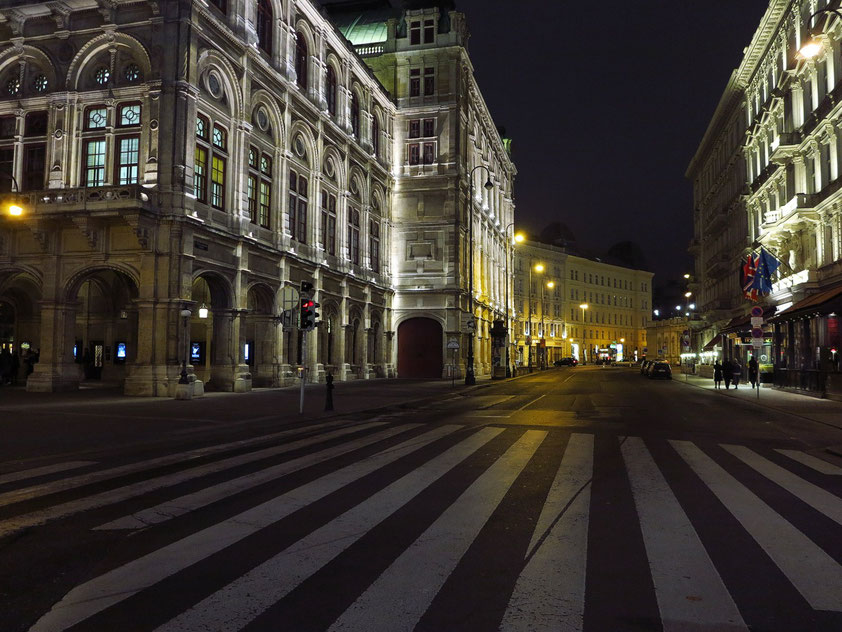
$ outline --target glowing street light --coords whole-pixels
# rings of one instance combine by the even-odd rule
[[[587,303],[583,303],[579,306],[582,311],[582,320],[583,324],[582,335],[583,342],[582,343],[583,351],[582,353],[583,357],[582,359],[584,365],[587,360],[586,354],[587,346],[586,339],[587,341],[587,332],[585,320],[585,310],[587,310],[589,306]]]
[[[820,53],[823,47],[822,42],[818,34],[813,32],[808,42],[798,50],[801,57],[805,59],[812,59]],[[824,13],[830,14],[842,20],[842,13],[837,9],[820,9],[812,14],[808,19],[808,23],[817,16]]]

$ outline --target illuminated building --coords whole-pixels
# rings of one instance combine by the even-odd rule
[[[75,389],[84,374],[123,384],[126,394],[171,396],[185,355],[197,377],[218,390],[246,391],[254,385],[289,385],[303,364],[312,380],[393,377],[399,368],[399,348],[421,335],[408,329],[402,340],[401,323],[417,315],[430,319],[440,328],[439,376],[448,336],[464,331],[459,315],[467,313],[466,168],[487,164],[496,188],[474,204],[480,341],[487,340],[487,322],[500,312],[503,294],[501,222],[511,221],[514,169],[477,88],[465,47],[467,36],[464,15],[445,9],[392,10],[374,2],[365,8],[370,32],[386,35],[355,44],[337,6],[331,19],[321,6],[305,0],[50,2],[17,1],[0,8],[0,189],[24,203],[21,217],[0,217],[0,292],[7,343],[40,349],[40,359],[26,386],[33,391]],[[312,334],[282,328],[282,289],[312,281],[322,323]],[[180,313],[192,310],[184,336]],[[477,373],[488,372],[488,361],[477,363]],[[488,356],[478,343],[477,358]]]
[[[759,348],[760,364],[774,365],[775,384],[820,391],[841,389],[842,385],[825,388],[826,377],[839,370],[832,351],[841,344],[838,314],[842,308],[842,193],[839,186],[840,166],[839,97],[842,92],[840,13],[820,9],[821,2],[772,0],[738,67],[734,72],[686,176],[693,182],[695,236],[690,248],[696,260],[695,287],[707,326],[700,342],[710,347],[719,334],[725,357],[738,357],[745,367],[750,351],[750,309],[753,304],[742,296],[740,271],[748,255],[763,247],[783,262],[769,295],[761,299],[765,321],[764,345]],[[804,54],[802,47],[810,41],[813,33],[821,45]]]
[[[632,360],[643,357],[647,346],[646,331],[652,308],[652,273],[573,255],[563,248],[530,240],[515,246],[513,272],[515,317],[516,323],[512,338],[514,363],[521,367],[530,367],[530,348],[533,368],[541,367],[544,353],[548,367],[561,358],[570,357],[591,362],[599,358],[600,349],[614,349],[619,359]],[[552,289],[546,286],[552,281]]]

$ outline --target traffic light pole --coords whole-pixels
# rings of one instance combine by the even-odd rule
[[[304,409],[304,401],[307,365],[307,331],[302,329],[302,364],[300,378],[300,402],[299,413],[303,415]]]

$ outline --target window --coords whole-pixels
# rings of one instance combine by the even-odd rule
[[[209,0],[209,3],[214,6],[218,9],[223,13],[227,13],[227,0]]]
[[[373,153],[376,159],[380,157],[380,127],[379,120],[377,114],[372,115],[372,143]]]
[[[249,174],[247,181],[247,198],[249,221],[253,224],[257,222],[257,197],[258,179],[253,175]]]
[[[14,146],[4,146],[0,148],[0,192],[11,192],[13,185],[11,177],[14,171]]]
[[[95,106],[86,110],[85,121],[85,130],[105,129],[107,120],[107,109],[103,106]]]
[[[423,124],[424,137],[435,137],[435,119],[424,119]]]
[[[16,133],[16,116],[4,116],[0,118],[0,139],[13,139]]]
[[[424,44],[434,43],[435,37],[435,21],[432,19],[424,20]]]
[[[336,74],[333,66],[328,65],[326,80],[326,100],[329,114],[332,116],[336,116],[337,92],[337,83]]]
[[[417,45],[421,43],[421,21],[416,21],[411,23],[410,24],[410,45]]]
[[[297,82],[300,88],[305,89],[308,87],[308,54],[307,45],[302,34],[297,31],[296,36],[295,69],[297,78]]]
[[[224,154],[227,150],[227,130],[215,124],[212,131],[212,140],[213,150],[211,158],[210,181],[210,203],[214,208],[223,209],[225,200],[225,183],[226,157]]]
[[[327,191],[323,190],[321,194],[321,240],[320,245],[329,255],[336,255],[336,195]]]
[[[105,183],[105,167],[106,141],[103,139],[86,140],[84,144],[83,169],[83,183],[85,187],[100,186]]]
[[[420,96],[420,69],[410,69],[410,80],[409,78],[410,97],[416,97]]]
[[[409,121],[409,138],[420,138],[420,133],[421,123],[420,119],[413,119]]]
[[[216,124],[212,125],[207,117],[201,114],[197,116],[196,129],[196,146],[194,164],[194,192],[198,200],[202,202],[209,202],[214,208],[223,209],[225,204],[225,187],[227,156],[227,130]],[[210,187],[210,193],[208,198],[208,183]]]
[[[350,261],[355,265],[359,265],[360,259],[359,247],[360,227],[360,211],[352,207],[349,207],[348,241],[349,257]]]
[[[436,144],[434,143],[428,142],[424,144],[424,153],[423,157],[424,161],[424,164],[433,164],[436,162],[435,149]]]
[[[272,50],[273,11],[269,0],[258,0],[257,7],[257,25],[258,47],[271,56]]]
[[[48,114],[45,110],[41,112],[30,112],[26,114],[25,123],[25,137],[41,137],[47,135],[48,119]]]
[[[425,68],[424,73],[424,95],[426,96],[435,94],[435,68]]]
[[[255,147],[249,147],[248,160],[249,171],[247,179],[247,200],[250,223],[258,224],[265,228],[270,228],[271,214],[272,166],[272,159],[268,154],[262,153]]]
[[[352,93],[351,102],[351,125],[353,134],[359,141],[360,137],[360,109],[358,97],[356,93]]]
[[[371,269],[375,272],[380,272],[380,264],[379,260],[380,254],[380,226],[378,221],[372,219],[369,223],[369,249]]]
[[[115,180],[118,185],[137,184],[139,175],[139,136],[122,136],[117,138],[117,158],[115,166],[116,170],[116,175]]]
[[[292,238],[302,243],[306,243],[307,228],[308,194],[308,185],[306,177],[300,175],[294,170],[290,170],[289,179],[289,221],[290,231]]]
[[[420,164],[420,144],[414,143],[409,145],[409,165],[416,165]]]
[[[260,183],[259,206],[258,220],[260,225],[265,228],[270,228],[271,197],[272,161],[270,157],[263,153],[260,159],[260,170],[261,178]]]
[[[208,150],[202,147],[197,144],[195,151],[194,168],[194,194],[199,202],[207,202],[207,180],[208,158]]]
[[[117,121],[118,119],[118,127],[126,127],[139,125],[141,121],[141,104],[137,103],[131,104],[124,104],[119,107]]]

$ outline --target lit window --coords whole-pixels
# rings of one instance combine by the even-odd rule
[[[124,76],[127,81],[131,83],[138,81],[141,77],[141,73],[140,69],[137,64],[131,63],[126,66],[124,70]]]
[[[134,184],[138,183],[139,163],[139,137],[124,137],[118,139],[117,181],[119,185]]]
[[[20,82],[18,78],[11,78],[6,84],[6,92],[10,95],[17,95],[20,91]]]
[[[94,78],[97,84],[102,85],[107,84],[110,78],[110,70],[102,65],[95,71]]]
[[[44,74],[38,74],[33,81],[33,87],[35,91],[41,93],[47,90],[48,84],[48,80]]]
[[[105,127],[107,122],[107,109],[104,107],[95,107],[87,110],[86,123],[86,129],[90,130],[97,129],[101,129]]]
[[[106,146],[105,140],[99,139],[86,141],[84,147],[84,168],[83,179],[85,187],[100,186],[105,183],[105,168]]]
[[[128,105],[122,105],[119,110],[119,116],[118,118],[120,126],[132,126],[139,125],[141,120],[141,104],[130,104]]]

